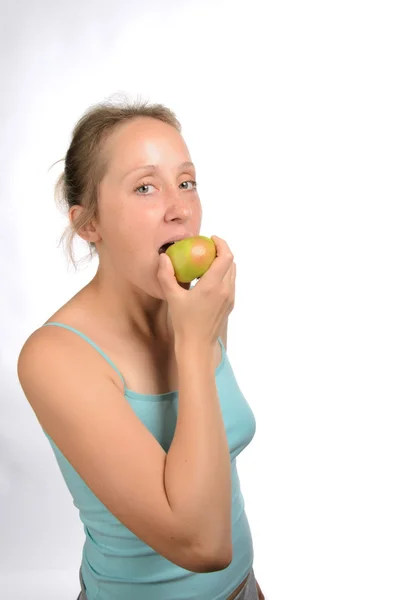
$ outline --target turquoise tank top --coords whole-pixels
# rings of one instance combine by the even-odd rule
[[[226,600],[252,568],[254,556],[252,536],[244,507],[236,463],[236,458],[254,437],[256,426],[255,417],[237,383],[223,343],[219,337],[222,353],[222,359],[215,372],[217,388],[230,452],[232,485],[232,530],[233,558],[231,564],[224,570],[208,573],[195,573],[178,566],[153,550],[120,522],[98,499],[61,452],[48,434],[43,430],[52,448],[63,477],[78,510],[85,531],[85,541],[82,552],[81,570],[88,600]],[[45,324],[64,327],[78,334],[94,347],[118,373],[124,383],[124,395],[133,410],[167,452],[173,439],[178,409],[178,391],[155,395],[139,394],[126,387],[122,374],[98,346],[78,330],[60,323],[50,322]]]

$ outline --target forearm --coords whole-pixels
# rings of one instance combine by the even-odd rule
[[[216,386],[213,353],[209,348],[207,352],[186,344],[178,348],[177,355],[179,386],[178,417],[174,437],[167,456],[165,471],[165,487],[169,503],[174,514],[186,525],[197,545],[205,548],[222,551],[226,547],[231,546],[231,470],[229,449]]]

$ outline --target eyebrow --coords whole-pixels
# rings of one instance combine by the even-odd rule
[[[123,179],[132,173],[139,170],[147,170],[158,171],[158,166],[149,164],[150,165],[143,165],[130,170],[123,175],[121,179],[125,180]],[[186,168],[195,168],[194,164],[193,163],[189,161],[184,161],[179,167],[180,171]]]

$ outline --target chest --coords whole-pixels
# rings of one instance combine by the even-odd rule
[[[156,395],[178,390],[178,372],[176,359],[173,347],[161,346],[154,346],[150,348],[145,348],[132,344],[119,344],[115,345],[109,344],[104,340],[102,348],[108,354],[122,374],[128,389],[140,394],[149,394]],[[222,358],[222,349],[218,342],[214,347],[212,360],[214,372]],[[122,387],[122,381],[118,378],[120,387]]]
[[[134,378],[134,383],[128,383],[125,396],[131,407],[139,419],[157,440],[166,453],[169,449],[173,439],[177,423],[179,407],[178,383],[177,378],[171,384],[166,372],[163,384],[168,383],[166,387],[158,385],[159,379],[156,380],[157,389],[153,382],[150,390],[146,381],[140,382],[147,391],[142,393],[155,395],[175,392],[148,400],[145,396],[141,397],[136,394],[140,392],[138,379]],[[251,440],[255,432],[256,426],[255,417],[238,384],[231,365],[226,355],[222,362],[222,352],[219,359],[214,360],[214,372],[216,369],[216,382],[218,397],[229,448],[230,455],[232,460],[242,451]],[[221,350],[221,346],[217,344]]]

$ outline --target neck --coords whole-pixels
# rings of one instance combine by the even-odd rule
[[[173,337],[172,325],[167,302],[148,295],[140,289],[120,281],[111,281],[103,276],[99,270],[86,288],[87,293],[92,295],[92,302],[95,312],[99,312],[102,320],[106,320],[114,332],[122,336],[137,336],[142,339],[164,341],[171,341]]]

